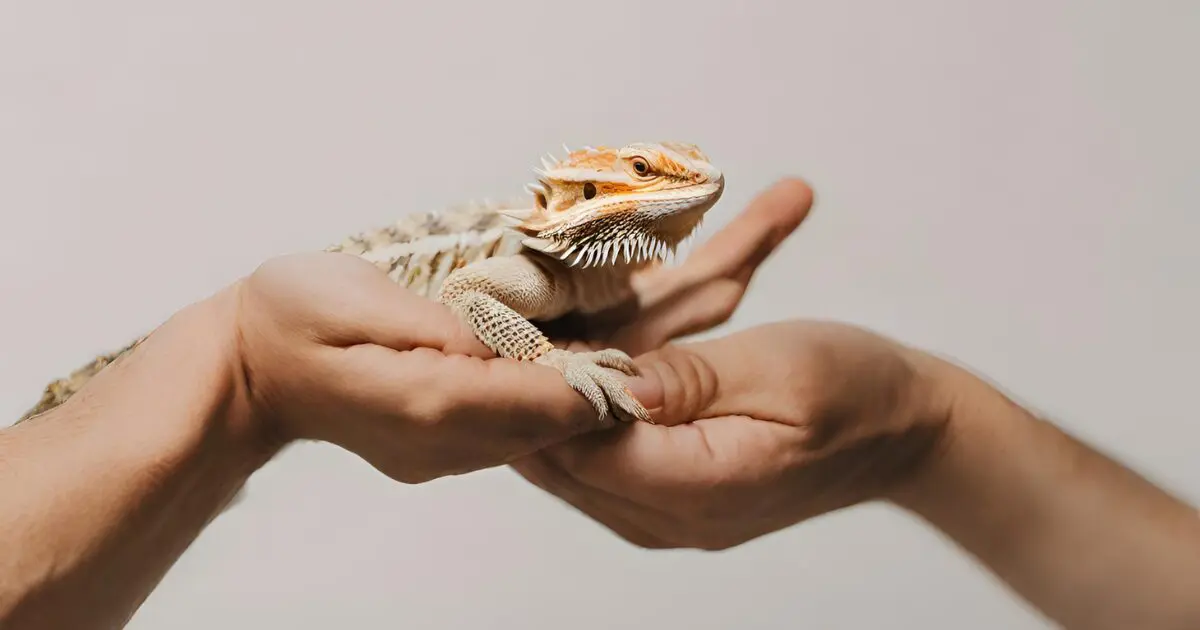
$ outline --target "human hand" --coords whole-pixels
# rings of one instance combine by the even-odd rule
[[[243,358],[256,415],[281,434],[281,440],[316,439],[333,443],[354,452],[388,475],[410,483],[501,464],[597,427],[591,407],[550,368],[500,360],[443,306],[395,286],[368,264],[352,257],[313,254],[284,257],[268,262],[242,284],[239,313]],[[757,267],[806,217],[813,201],[810,189],[800,180],[784,180],[757,197],[747,209],[678,267],[651,269],[637,275],[635,302],[583,321],[584,335],[562,339],[560,346],[591,343],[638,352],[657,347],[677,336],[718,325],[733,313]]]
[[[634,297],[625,303],[597,314],[584,317],[574,315],[540,326],[558,346],[580,351],[616,348],[634,356],[656,349],[674,339],[708,330],[727,321],[739,305],[755,273],[767,259],[807,218],[813,205],[813,191],[803,180],[785,177],[754,197],[744,210],[711,238],[695,248],[683,262],[676,266],[650,267],[633,276]]]
[[[511,464],[520,474],[637,545],[649,548],[688,547],[713,550],[731,547],[824,513],[887,495],[919,467],[940,442],[949,411],[931,376],[934,359],[871,332],[837,323],[795,321],[762,326],[714,340],[668,346],[637,358],[644,377],[630,385],[658,424],[635,423],[609,431],[576,437]]]
[[[398,287],[366,261],[347,255],[321,253],[287,256],[268,261],[237,287],[240,352],[252,417],[284,442],[301,439],[326,441],[350,450],[393,479],[413,483],[498,465],[596,426],[594,410],[550,367],[496,359],[446,307]]]

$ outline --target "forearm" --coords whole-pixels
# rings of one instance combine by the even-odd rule
[[[0,627],[16,629],[30,627],[111,628],[123,625],[177,559],[255,469],[271,455],[253,433],[238,372],[231,292],[182,310],[130,356],[99,374],[85,390],[56,410],[0,432]]]
[[[1016,592],[1049,617],[1068,628],[1200,628],[1200,514],[1193,508],[1018,406],[975,377],[947,365],[944,376],[953,393],[948,402],[951,416],[945,449],[899,502],[933,524],[981,561]]]

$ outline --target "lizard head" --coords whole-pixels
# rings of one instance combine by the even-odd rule
[[[525,245],[562,260],[565,264],[586,267],[657,262],[669,255],[698,228],[706,212],[719,200],[724,188],[723,175],[695,145],[676,142],[636,143],[617,148],[586,148],[570,152],[561,160],[543,159],[542,168],[535,169],[539,181],[528,186],[535,199],[531,210],[507,213],[517,229],[527,235]]]

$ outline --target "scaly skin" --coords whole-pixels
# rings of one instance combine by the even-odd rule
[[[691,235],[723,193],[723,176],[694,145],[666,142],[568,151],[563,160],[543,159],[537,182],[528,186],[533,202],[483,203],[404,217],[392,225],[352,236],[325,250],[358,256],[374,264],[394,281],[423,296],[434,297],[460,315],[484,344],[503,357],[555,367],[571,387],[587,398],[604,423],[614,416],[622,420],[649,420],[649,414],[624,386],[621,375],[637,373],[630,357],[615,348],[579,354],[555,348],[533,322],[552,320],[570,313],[595,313],[617,305],[633,296],[630,278],[637,270],[660,263]],[[135,349],[144,336],[119,351],[103,355],[46,387],[41,399],[19,422],[56,408],[85,386],[95,374]]]

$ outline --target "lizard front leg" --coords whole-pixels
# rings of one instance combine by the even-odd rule
[[[649,414],[623,383],[622,375],[636,375],[637,371],[630,356],[616,349],[579,353],[555,348],[542,332],[530,322],[530,318],[549,317],[569,309],[570,291],[550,272],[523,257],[516,256],[484,260],[454,271],[444,280],[438,300],[458,314],[470,327],[479,340],[502,357],[535,362],[552,367],[559,371],[570,386],[590,402],[604,422],[613,414],[623,420],[650,420]]]

